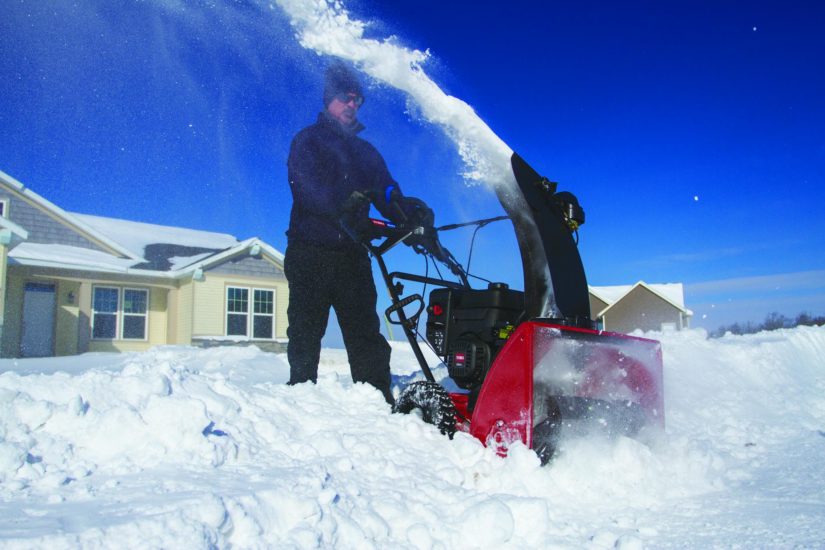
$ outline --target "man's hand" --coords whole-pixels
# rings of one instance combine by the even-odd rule
[[[422,227],[426,230],[432,228],[434,224],[434,212],[421,200],[413,197],[397,196],[394,201],[402,215],[403,219],[397,220],[399,224],[404,225],[411,229],[415,227]]]
[[[372,225],[369,220],[368,215],[369,207],[371,200],[367,194],[358,191],[354,191],[348,198],[341,207],[339,211],[339,223],[346,233],[356,242],[364,244],[368,243],[373,237],[372,232]]]

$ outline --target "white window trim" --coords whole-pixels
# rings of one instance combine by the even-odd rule
[[[148,288],[132,287],[120,287],[108,285],[93,285],[92,290],[91,317],[91,327],[90,338],[94,341],[114,341],[137,342],[144,342],[148,341],[149,329],[149,308],[150,292]],[[94,337],[94,325],[97,312],[94,308],[95,292],[97,288],[117,290],[118,294],[118,298],[117,309],[114,313],[115,317],[115,337],[111,338]],[[124,291],[129,290],[146,293],[146,312],[142,314],[130,313],[124,313],[123,309],[124,303]],[[124,324],[124,317],[144,317],[144,334],[142,338],[126,338],[123,336]],[[101,314],[111,315],[110,311]]]
[[[227,284],[224,296],[224,336],[232,338],[240,338],[248,340],[255,340],[270,341],[275,340],[276,330],[276,321],[277,289],[273,288],[240,285],[236,284]],[[229,293],[230,289],[246,290],[248,292],[247,309],[246,313],[230,312],[228,308]],[[255,291],[272,292],[273,313],[269,314],[254,313],[254,309]],[[272,333],[269,338],[254,337],[254,319],[257,317],[270,317],[272,321],[271,325],[272,329]],[[246,315],[246,335],[229,335],[229,314],[238,315]]]
[[[0,205],[2,205],[2,211],[0,214],[1,217],[8,218],[9,216],[9,211],[8,213],[9,205],[9,199],[5,198],[1,198],[3,199],[0,199]]]

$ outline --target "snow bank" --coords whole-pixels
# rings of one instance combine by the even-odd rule
[[[638,440],[586,438],[564,441],[558,459],[544,469],[530,450],[519,446],[503,460],[463,433],[450,441],[414,416],[392,415],[377,390],[350,381],[345,351],[324,349],[319,384],[288,387],[286,357],[249,348],[160,347],[141,354],[92,354],[69,358],[0,361],[0,547],[291,547],[382,548],[651,547],[721,545],[814,545],[825,539],[825,474],[819,464],[825,445],[825,328],[804,328],[708,341],[703,331],[660,334],[665,358],[667,433]],[[399,384],[421,377],[408,346],[396,343],[393,356],[394,381]]]

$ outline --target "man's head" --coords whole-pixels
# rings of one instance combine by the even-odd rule
[[[342,63],[338,61],[328,67],[325,76],[324,101],[328,114],[344,126],[350,126],[356,121],[358,109],[363,102],[363,94],[361,86],[355,73]]]

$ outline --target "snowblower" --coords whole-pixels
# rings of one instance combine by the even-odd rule
[[[510,445],[518,441],[534,450],[544,465],[551,459],[563,434],[593,431],[633,436],[646,426],[664,426],[661,349],[658,341],[597,330],[590,316],[588,285],[577,246],[578,227],[584,223],[584,212],[574,194],[556,191],[556,184],[540,175],[515,153],[510,160],[518,188],[496,192],[507,216],[435,228],[432,211],[416,199],[405,198],[406,213],[399,208],[400,223],[374,219],[358,228],[347,213],[363,208],[369,197],[355,192],[344,210],[341,225],[366,246],[378,264],[392,301],[385,314],[389,321],[402,327],[426,379],[406,386],[397,399],[393,412],[408,413],[415,410],[451,438],[457,430],[466,431],[504,457]],[[513,290],[503,283],[489,283],[486,289],[474,289],[469,282],[470,276],[438,239],[438,232],[473,224],[479,227],[509,217],[517,237],[523,268],[525,291]],[[383,255],[401,242],[447,266],[456,280],[388,271]],[[418,336],[419,320],[426,309],[426,341],[446,367],[449,376],[460,391],[450,392],[437,383],[421,349]],[[404,295],[403,280],[433,286],[426,305],[420,294]]]

